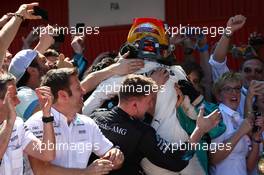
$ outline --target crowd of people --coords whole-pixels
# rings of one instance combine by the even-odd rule
[[[53,27],[49,25],[38,35],[31,32],[23,40],[23,49],[15,54],[9,52],[8,50],[23,20],[37,20],[42,18],[33,14],[33,10],[39,3],[22,4],[15,13],[7,13],[0,20],[0,175],[40,175],[44,174],[59,175],[101,175],[105,174],[122,175],[233,175],[254,175],[261,174],[261,156],[263,151],[264,121],[264,57],[261,57],[261,50],[264,45],[264,37],[256,33],[250,34],[247,52],[240,52],[237,47],[230,48],[233,35],[246,24],[246,17],[239,15],[228,18],[225,26],[230,32],[225,31],[214,47],[209,45],[205,35],[179,35],[170,36],[166,31],[166,25],[160,20],[152,18],[138,18],[134,20],[125,43],[120,47],[119,54],[107,51],[99,55],[89,67],[84,55],[85,47],[85,35],[74,35],[71,44],[74,56],[67,57],[61,53],[53,35],[48,32]],[[238,73],[228,67],[227,62],[229,52],[243,60]],[[178,63],[174,53],[175,46],[184,50],[184,63]],[[197,63],[194,52],[199,52],[200,63]],[[37,45],[31,44],[37,40]]]

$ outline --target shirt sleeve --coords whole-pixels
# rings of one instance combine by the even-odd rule
[[[42,139],[43,137],[43,124],[41,120],[40,122],[37,118],[37,116],[35,116],[31,118],[25,122],[26,127],[32,132],[34,136],[35,136],[39,139]]]
[[[227,66],[226,61],[227,63],[227,58],[225,58],[225,61],[221,63],[216,61],[215,61],[213,53],[210,57],[209,62],[210,66],[211,64],[212,69],[212,73],[213,81],[215,82],[223,73],[228,72],[229,72],[229,68]]]
[[[180,171],[185,168],[188,164],[188,162],[192,157],[194,153],[193,151],[187,151],[183,148],[179,149],[180,148],[179,144],[173,144],[166,141],[158,136],[156,136],[155,130],[150,129],[145,133],[140,142],[139,147],[140,152],[154,164],[163,168],[168,169],[168,170],[177,172]]]
[[[20,133],[22,137],[21,136],[22,149],[24,150],[31,141],[36,140],[37,140],[37,139],[33,134],[28,128],[22,120],[21,118],[18,125],[19,129],[19,133]]]
[[[93,129],[93,151],[97,156],[101,156],[103,155],[113,147],[113,146],[112,142],[107,139],[102,133],[98,126],[97,125],[94,121],[92,121]]]

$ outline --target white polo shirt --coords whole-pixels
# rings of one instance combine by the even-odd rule
[[[37,139],[25,126],[23,120],[19,117],[17,117],[15,122],[14,125],[9,143],[6,151],[1,161],[0,170],[0,175],[22,175],[23,173],[23,151],[30,142]]]
[[[215,166],[211,166],[210,170],[211,174],[212,175],[247,175],[247,173],[246,158],[249,151],[249,145],[252,143],[247,135],[244,135],[239,141],[236,145],[231,153],[222,161]],[[240,125],[243,121],[242,117],[240,116],[238,112],[231,109],[223,104],[219,104],[219,111],[220,109],[223,119],[223,121],[226,126],[226,130],[223,134],[218,137],[214,139],[213,139],[211,143],[224,143],[224,141],[228,139],[236,132]]]
[[[63,114],[52,108],[51,113],[54,117],[54,130],[56,138],[56,155],[55,160],[52,161],[52,164],[68,168],[86,168],[90,156],[92,152],[99,156],[104,155],[113,145],[102,133],[101,131],[94,121],[88,117],[77,113],[75,119],[68,126],[67,119]],[[28,127],[36,137],[42,139],[43,135],[43,130],[42,113],[43,112],[39,111],[29,118],[26,123]]]

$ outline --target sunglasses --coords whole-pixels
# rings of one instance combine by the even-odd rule
[[[246,73],[251,73],[253,70],[253,69],[249,68],[250,67],[246,67],[242,70]],[[254,69],[254,71],[254,72],[258,74],[262,74],[263,70],[261,69]]]

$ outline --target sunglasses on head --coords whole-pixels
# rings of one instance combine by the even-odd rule
[[[250,73],[254,70],[255,73],[260,74],[264,71],[261,69],[254,69],[247,67],[246,67],[242,70],[246,73]]]

